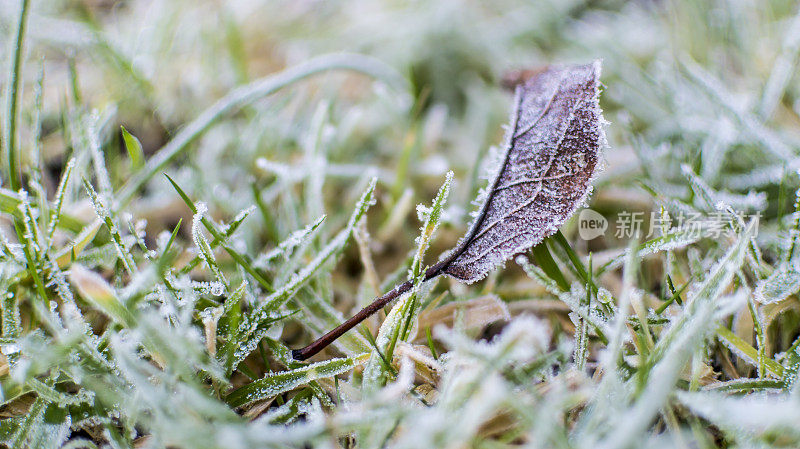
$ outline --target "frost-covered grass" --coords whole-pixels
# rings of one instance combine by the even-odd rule
[[[793,1],[445,1],[260,2],[1,0],[3,87],[0,210],[0,319],[1,445],[32,448],[481,447],[637,448],[642,447],[800,447],[800,235],[795,191],[800,187],[800,80],[795,74],[800,42],[800,10]],[[585,242],[574,218],[558,234],[479,283],[467,286],[445,277],[416,285],[387,312],[368,320],[308,363],[291,360],[290,350],[305,345],[399,282],[416,278],[464,233],[493,145],[500,144],[511,98],[498,87],[507,69],[603,59],[601,106],[609,123],[605,166],[588,205],[611,221],[605,236]],[[616,235],[619,218],[640,211],[643,236]],[[681,215],[703,223],[700,229],[666,223]]]

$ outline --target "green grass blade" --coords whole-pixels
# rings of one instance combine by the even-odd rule
[[[266,399],[291,390],[315,380],[332,377],[351,370],[355,367],[366,362],[368,355],[364,354],[359,357],[334,359],[310,365],[289,371],[267,375],[263,378],[248,384],[230,393],[226,398],[226,402],[233,407],[239,407],[259,400]]]
[[[9,74],[6,85],[6,104],[3,134],[4,134],[3,143],[5,157],[8,165],[8,178],[12,190],[16,191],[22,187],[18,164],[18,139],[19,131],[17,126],[23,56],[23,46],[29,8],[29,0],[21,0],[16,30],[11,49],[12,54],[9,66]]]
[[[555,282],[559,289],[563,291],[569,291],[570,287],[560,268],[551,254],[546,242],[545,240],[531,249],[531,252],[537,264],[546,275]]]
[[[145,156],[140,141],[134,136],[123,126],[120,126],[125,147],[131,161],[131,168],[135,170],[141,169],[144,164]]]

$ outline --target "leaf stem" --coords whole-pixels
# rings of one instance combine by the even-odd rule
[[[345,333],[367,318],[375,313],[412,288],[414,284],[413,280],[408,280],[396,286],[384,295],[377,298],[370,304],[365,307],[349,319],[313,342],[305,347],[298,350],[292,350],[292,357],[296,360],[306,360],[322,350]],[[427,281],[440,275],[452,259],[448,258],[432,266],[426,270],[423,281]]]

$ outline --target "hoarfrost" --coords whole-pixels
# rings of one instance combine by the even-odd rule
[[[763,304],[770,304],[782,301],[790,296],[800,290],[800,272],[787,267],[782,267],[777,269],[766,279],[760,280],[757,284],[754,294],[757,301]]]
[[[526,250],[555,232],[586,198],[600,163],[602,149],[606,144],[600,107],[598,102],[600,63],[559,68],[550,67],[517,86],[511,125],[508,129],[505,149],[500,164],[494,165],[496,172],[484,201],[468,232],[455,249],[442,257],[443,272],[466,282],[473,282],[484,277],[489,271],[515,254]]]

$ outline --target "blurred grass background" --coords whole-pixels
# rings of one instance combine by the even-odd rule
[[[25,195],[10,186],[7,154],[3,154],[3,286],[11,295],[3,303],[3,430],[8,446],[274,447],[496,447],[527,444],[533,447],[793,447],[800,439],[790,420],[800,415],[794,381],[800,313],[795,200],[800,164],[800,88],[795,70],[800,44],[800,9],[795,1],[716,0],[634,1],[350,1],[31,0],[22,50],[17,152]],[[602,59],[602,96],[609,146],[589,206],[613,221],[607,235],[588,242],[578,239],[575,219],[563,227],[571,249],[550,245],[557,262],[573,285],[569,292],[556,291],[512,262],[473,287],[443,279],[420,294],[421,316],[403,351],[383,355],[368,333],[354,332],[318,360],[346,356],[315,371],[285,358],[281,351],[303,345],[405,277],[421,222],[414,205],[429,204],[451,169],[455,174],[439,231],[426,260],[431,263],[463,234],[493,146],[500,145],[512,97],[499,86],[509,71]],[[624,250],[646,240],[615,237],[612,224],[621,211],[713,214],[728,209],[761,216],[753,241],[742,223],[730,223],[734,237],[660,240],[623,263]],[[266,78],[329,53],[355,70],[325,70],[235,103],[233,98]],[[21,1],[1,0],[2,61],[12,74]],[[16,204],[30,198],[31,220],[43,228],[60,216],[52,241],[15,230],[22,222]],[[88,330],[76,330],[48,315],[70,300],[73,292]],[[162,172],[167,173],[191,201],[204,203],[221,239],[209,233]],[[373,205],[362,222],[347,223],[373,176],[377,178]],[[580,290],[586,284],[569,260],[574,249],[605,293]],[[240,366],[215,353],[217,344],[246,347]],[[227,393],[258,381],[270,387],[246,401]],[[269,301],[274,290],[283,295],[266,320],[248,314]],[[713,315],[687,307],[691,296],[719,305]],[[258,330],[245,341],[228,332],[250,319]],[[108,366],[91,366],[81,344],[95,349]],[[81,177],[96,189],[108,212],[93,204]],[[60,197],[55,194],[71,158],[75,168]],[[91,231],[84,251],[73,249],[81,229]],[[426,359],[450,350],[454,354],[443,367]],[[174,341],[169,348],[145,340],[148,333]],[[192,134],[208,113],[234,104]],[[330,248],[339,263],[313,263]],[[315,269],[303,283],[292,284],[306,265]],[[576,335],[590,346],[584,356],[574,350]],[[326,215],[323,224],[306,233],[292,234]],[[366,323],[372,334],[381,330],[382,315]],[[21,258],[18,245],[34,252],[36,263]],[[373,380],[358,367],[372,351],[365,371],[382,373]],[[480,389],[458,374],[489,380]],[[711,397],[700,396],[702,388],[730,392]],[[118,296],[124,311],[102,306]],[[433,335],[436,323],[459,331]],[[747,418],[761,406],[770,419]],[[525,313],[540,317],[534,324],[515,318]],[[5,74],[1,85],[8,94],[14,78]],[[353,241],[332,248],[338,235]],[[607,344],[597,331],[602,328],[613,338]],[[263,378],[294,372],[298,378]],[[692,332],[697,315],[708,319]],[[59,197],[64,209],[50,216]],[[727,309],[723,297],[740,301]]]

